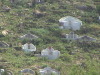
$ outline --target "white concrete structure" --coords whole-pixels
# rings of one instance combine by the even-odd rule
[[[79,37],[76,33],[75,35],[74,32],[70,32],[70,33],[65,35],[66,39],[69,40],[75,40]]]
[[[44,2],[44,0],[33,0],[34,3],[40,3]]]
[[[52,67],[47,67],[43,69],[40,69],[40,75],[60,75],[60,72],[56,70],[51,68]]]
[[[60,55],[60,51],[56,50],[55,51],[52,47],[48,47],[50,48],[47,48],[41,51],[41,56],[44,57],[45,57],[52,60],[53,59],[57,59]]]
[[[0,75],[13,75],[13,73],[9,70],[4,69],[0,69]]]
[[[35,75],[35,72],[33,70],[29,69],[24,69],[20,71],[21,74],[26,75]]]
[[[100,22],[100,15],[98,19],[99,19]]]
[[[63,29],[67,29],[76,30],[80,30],[80,28],[82,25],[82,21],[74,17],[70,16],[67,16],[62,18],[59,20],[60,26],[61,24],[60,28]]]
[[[30,33],[26,34],[22,36],[19,37],[22,39],[30,39],[30,40],[38,38],[37,36]]]
[[[6,71],[4,69],[0,69],[0,75],[4,75],[2,74]]]
[[[22,49],[26,52],[31,52],[36,51],[36,47],[31,43],[27,43],[23,45],[22,44]]]

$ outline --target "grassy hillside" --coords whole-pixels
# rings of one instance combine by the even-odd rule
[[[73,16],[82,20],[83,24],[81,28],[82,29],[74,32],[80,36],[87,35],[97,39],[98,40],[100,40],[100,23],[98,19],[99,13],[100,15],[99,9],[99,5],[96,4],[99,3],[100,3],[99,0],[52,0],[46,0],[44,1],[46,2],[37,4],[38,3],[33,4],[30,8],[27,3],[31,2],[31,0],[18,0],[13,4],[8,1],[10,0],[0,0],[0,41],[4,41],[8,43],[11,46],[8,48],[0,48],[0,65],[4,67],[9,70],[11,70],[14,74],[15,75],[19,75],[18,72],[19,71],[22,69],[26,68],[30,68],[37,72],[41,68],[45,68],[43,67],[49,66],[58,70],[61,72],[61,75],[99,75],[100,73],[100,41],[92,42],[79,43],[70,41],[70,42],[65,39],[64,40],[62,34],[71,32],[71,30],[63,30],[59,29],[59,25],[58,20],[63,17],[66,16]],[[34,54],[26,54],[19,48],[21,47],[20,43],[22,44],[26,43],[27,40],[23,40],[23,41],[19,39],[19,36],[23,35],[29,32],[38,36],[39,38],[31,41],[37,48],[37,52],[35,53],[40,53],[41,51],[49,46],[53,46],[53,48],[59,50],[61,53],[61,55],[59,59],[53,60],[48,60],[44,58],[39,58],[34,56]],[[9,12],[7,12],[1,7],[5,7],[3,6],[7,6],[11,8]],[[37,14],[36,16],[36,10],[41,11],[42,15],[38,16]],[[8,30],[8,34],[4,35],[2,33],[3,30]],[[85,6],[88,8],[81,8]]]

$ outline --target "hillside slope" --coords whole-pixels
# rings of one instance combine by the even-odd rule
[[[0,0],[0,41],[3,41],[9,44],[11,46],[8,48],[0,48],[0,65],[7,69],[12,71],[14,74],[15,75],[19,75],[18,72],[24,68],[30,68],[34,70],[38,73],[39,69],[44,67],[49,66],[58,70],[61,72],[61,75],[99,75],[100,73],[100,47],[100,23],[98,19],[99,13],[98,11],[99,9],[97,5],[94,3],[100,3],[100,2],[96,2],[96,0],[49,0],[45,0],[45,2],[41,3],[36,3],[31,6],[30,6],[26,3],[30,3],[32,1],[30,0],[16,0],[18,1],[12,4],[9,0]],[[97,39],[97,41],[95,42],[81,42],[79,43],[71,41],[70,42],[65,39],[63,39],[63,34],[67,34],[72,31],[70,30],[63,30],[59,29],[59,22],[58,22],[60,18],[64,17],[67,16],[71,16],[75,17],[79,19],[83,22],[83,24],[80,30],[75,31],[75,33],[81,36],[85,35],[90,36]],[[21,40],[18,38],[22,35],[27,34],[27,33],[31,33],[36,35],[40,38],[31,41],[37,48],[36,54],[42,52],[40,51],[50,46],[53,46],[53,48],[59,50],[61,53],[61,55],[59,59],[53,60],[48,60],[44,58],[36,57],[35,58],[34,54],[25,54],[25,52],[23,52],[21,48],[21,44],[25,44],[28,40]],[[3,7],[9,8],[8,7],[10,8],[10,11],[6,11],[8,10]],[[5,31],[5,33],[2,32]],[[39,15],[37,14],[40,13]]]

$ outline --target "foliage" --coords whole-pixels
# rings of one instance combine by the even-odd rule
[[[35,3],[32,7],[28,7],[27,4],[27,3],[31,3],[31,0],[15,0],[17,1],[13,4],[10,3],[9,0],[0,0],[1,1],[0,6],[0,32],[1,30],[0,36],[0,40],[3,41],[4,41],[11,45],[9,48],[0,48],[0,65],[4,66],[5,67],[6,65],[6,69],[9,69],[13,71],[14,75],[18,75],[18,71],[19,71],[23,68],[34,68],[38,75],[38,70],[47,66],[49,66],[55,68],[60,71],[61,75],[99,75],[100,73],[99,71],[100,67],[100,52],[100,43],[98,40],[100,40],[100,26],[98,22],[98,17],[100,9],[100,5],[98,4],[94,5],[93,1],[95,1],[95,3],[98,3],[99,0],[52,0],[43,0],[46,2],[40,3]],[[80,30],[74,32],[80,36],[86,35],[88,36],[92,36],[97,39],[97,41],[95,42],[81,42],[69,41],[64,38],[62,38],[63,33],[67,34],[72,31],[70,30],[63,30],[59,29],[59,25],[58,21],[61,17],[68,16],[70,15],[80,19],[81,21],[82,19],[83,24]],[[34,53],[24,53],[26,52],[22,51],[21,46],[19,43],[24,44],[28,42],[31,41],[37,48],[36,54],[40,54],[42,50],[50,46],[51,46],[55,49],[60,51],[61,52],[61,56],[58,59],[54,60],[49,60],[45,58],[40,57],[36,57]],[[39,38],[32,40],[27,40],[29,39],[24,40],[20,40],[19,37],[20,36],[29,32],[38,36]],[[90,11],[85,11],[77,9],[76,9],[74,5],[77,4],[77,3],[92,7],[92,6],[95,7],[97,8]],[[41,17],[40,16],[38,17],[32,13],[34,13],[34,10],[38,10],[46,13],[46,15]],[[8,6],[11,8],[10,12],[4,12],[2,8],[4,6]],[[7,30],[9,31],[7,35],[3,36],[2,32],[3,30]]]

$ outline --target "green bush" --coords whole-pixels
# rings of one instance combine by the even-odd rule
[[[67,54],[64,54],[60,56],[60,59],[65,62],[71,62],[72,60],[71,56]]]

